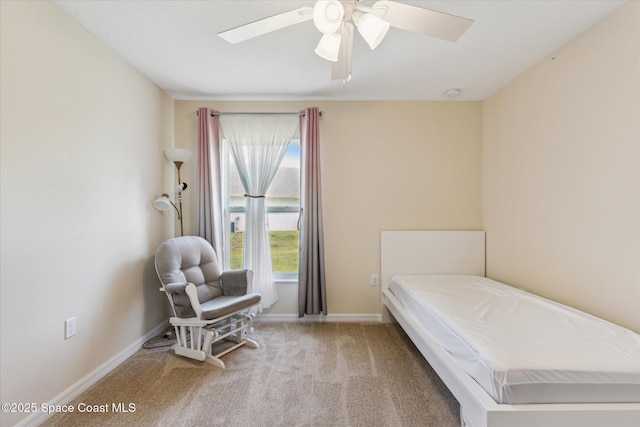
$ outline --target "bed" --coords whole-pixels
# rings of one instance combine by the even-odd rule
[[[640,375],[638,334],[567,307],[485,278],[484,231],[383,231],[381,235],[381,283],[383,319],[398,322],[460,403],[462,425],[467,427],[556,426],[640,426]],[[598,346],[601,340],[613,341],[610,347]],[[521,327],[530,328],[524,340]],[[617,364],[608,363],[623,353]],[[592,335],[592,339],[584,339],[586,332]],[[538,333],[549,329],[553,334]]]

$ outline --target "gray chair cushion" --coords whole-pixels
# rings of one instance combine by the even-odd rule
[[[190,283],[184,283],[180,284],[169,284],[165,286],[165,290],[171,294],[176,316],[183,318],[189,318],[194,317],[197,315],[192,308],[191,303],[188,296],[185,292],[185,288]],[[196,287],[199,301],[206,301],[214,299],[222,295],[216,292],[220,290],[220,282],[215,282],[212,284],[206,284]],[[210,288],[213,288],[215,292],[208,292],[210,294],[216,294],[216,297],[204,299],[202,295],[206,293]]]
[[[244,308],[248,308],[251,306],[260,302],[261,298],[260,294],[254,293],[241,296],[222,296],[212,299],[201,304],[202,310],[203,310],[202,317],[205,320],[211,320],[217,318]]]
[[[198,293],[198,298],[201,303],[208,300],[222,295],[222,289],[220,285],[220,279],[222,272],[216,253],[206,240],[197,236],[185,236],[167,240],[156,250],[156,267],[162,284],[178,283],[192,283],[196,286]]]
[[[222,273],[221,278],[221,285],[224,295],[232,296],[245,295],[247,292],[247,270],[236,270],[232,271],[227,271]]]
[[[204,239],[197,236],[184,236],[167,240],[157,249],[155,262],[158,275],[166,291],[170,293],[176,316],[182,318],[190,318],[196,316],[189,299],[185,292],[186,284],[191,283],[196,286],[197,294],[203,313],[202,320],[211,320],[238,310],[242,310],[260,302],[260,294],[255,293],[247,295],[247,270],[222,272],[217,256],[211,245]]]

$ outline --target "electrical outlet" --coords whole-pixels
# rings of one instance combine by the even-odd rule
[[[378,279],[378,275],[376,274],[372,274],[371,277],[370,284],[373,286],[377,286],[379,283]]]
[[[77,318],[73,317],[66,320],[65,321],[65,339],[68,339],[76,335],[76,319]]]

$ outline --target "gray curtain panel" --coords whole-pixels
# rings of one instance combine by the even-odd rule
[[[208,241],[213,247],[218,257],[218,261],[223,265],[224,250],[222,233],[223,229],[222,195],[220,161],[219,115],[212,116],[213,110],[204,107],[198,109],[199,131],[198,135],[197,170],[197,235]]]
[[[301,202],[299,267],[298,314],[300,318],[307,314],[313,315],[322,314],[327,315],[323,231],[320,156],[319,121],[319,109],[314,107],[305,109],[300,119],[301,151]]]

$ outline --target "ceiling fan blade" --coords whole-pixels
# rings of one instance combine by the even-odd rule
[[[266,18],[219,33],[218,35],[229,42],[234,44],[243,41],[296,24],[307,21],[312,19],[312,13],[313,9],[310,7],[303,7]]]
[[[474,20],[405,4],[386,0],[380,0],[371,7],[376,15],[390,22],[391,26],[409,31],[415,32],[450,41],[454,42],[458,40],[463,33],[470,27]]]
[[[354,28],[352,23],[343,23],[341,34],[341,43],[337,61],[331,63],[331,80],[341,80],[346,81],[350,80],[351,76],[352,52]]]

